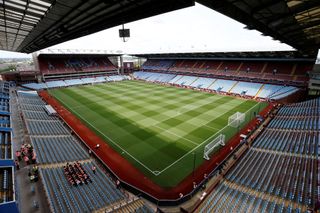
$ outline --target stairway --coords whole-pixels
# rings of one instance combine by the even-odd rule
[[[261,71],[261,73],[265,73],[264,72],[266,68],[268,63],[266,62],[263,67]]]
[[[294,64],[294,65],[290,74],[290,76],[294,76],[295,74],[296,68],[297,68],[297,64]],[[295,77],[296,77],[297,76],[295,76]]]
[[[254,97],[255,100],[261,92],[265,86],[265,84],[263,84],[258,91]]]
[[[232,89],[228,90],[228,93],[230,93],[235,86],[236,88],[236,85],[240,82],[238,81],[230,88]]]
[[[190,86],[196,81],[200,78],[198,77],[188,85]]]
[[[183,75],[174,82],[172,83],[174,84],[180,80],[180,79],[184,77]]]
[[[219,65],[216,69],[216,71],[220,71],[219,70],[223,63],[223,61],[221,61]]]

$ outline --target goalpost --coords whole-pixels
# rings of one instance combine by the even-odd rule
[[[245,113],[236,112],[235,114],[231,115],[228,119],[228,126],[234,127],[235,128],[240,126],[242,122],[243,123],[245,120]]]
[[[209,156],[211,152],[212,152],[214,148],[220,145],[223,146],[225,145],[225,135],[221,134],[213,140],[208,144],[205,146],[204,150],[204,154],[203,158],[207,160],[211,159],[210,158]]]

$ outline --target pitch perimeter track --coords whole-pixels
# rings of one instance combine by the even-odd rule
[[[220,150],[219,154],[215,155],[208,161],[206,161],[196,169],[194,178],[191,174],[176,186],[171,188],[163,188],[153,182],[140,171],[113,149],[101,138],[84,124],[73,114],[65,108],[53,97],[46,91],[42,91],[38,94],[59,113],[59,115],[64,121],[82,140],[86,145],[88,147],[93,150],[96,156],[124,183],[128,184],[153,197],[159,200],[174,200],[178,199],[180,193],[187,194],[193,190],[193,182],[199,182],[203,180],[203,175],[209,173],[227,156],[230,151],[230,147],[236,147],[239,143],[239,134],[245,133],[248,128],[252,128],[256,121],[256,119],[252,120],[251,122],[229,141],[229,143]],[[266,107],[260,114],[262,116],[266,114],[270,108]],[[99,143],[101,148],[95,150],[95,145]]]

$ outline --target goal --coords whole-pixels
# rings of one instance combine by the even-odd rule
[[[245,113],[236,112],[235,114],[231,115],[228,119],[228,125],[232,127],[236,127],[234,128],[241,126],[239,125],[245,121]]]
[[[221,134],[213,140],[208,144],[205,146],[204,151],[204,159],[209,160],[210,158],[210,156],[209,156],[214,149],[215,148],[220,145],[223,146],[225,145],[225,135]]]

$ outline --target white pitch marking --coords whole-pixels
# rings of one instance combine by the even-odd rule
[[[118,144],[114,142],[111,138],[107,136],[94,126],[84,118],[81,115],[70,108],[71,111],[76,114],[84,120],[91,126],[95,129],[101,134],[103,135],[110,141],[119,148],[125,153],[127,154],[135,160],[141,165],[145,168],[152,173],[157,176],[159,174],[155,174],[153,170],[152,170],[148,167],[145,165],[140,161],[133,156]],[[57,97],[56,97],[60,102],[64,103],[64,105],[69,106],[66,104]]]
[[[177,134],[163,128],[158,126],[152,126],[158,128],[164,131],[169,133],[170,134],[174,135],[187,141],[195,145],[198,145],[198,143],[196,143],[188,139],[178,135]]]
[[[117,146],[135,160],[149,171],[156,176],[160,175],[162,173],[175,164],[198,148],[205,143],[210,139],[215,136],[227,127],[229,126],[227,125],[221,129],[217,132],[208,138],[191,150],[175,161],[160,171],[153,171],[148,167],[134,157],[119,145],[116,143],[111,139],[95,127],[85,119],[76,112],[74,112],[70,107],[71,111],[72,111],[75,113],[90,124],[90,125],[107,138],[114,144]],[[259,102],[256,104],[245,112],[245,113],[249,112],[252,108],[256,107],[260,102]],[[223,114],[219,116],[221,116],[229,112],[230,111],[228,111]],[[56,99],[58,99],[63,103],[65,103],[58,98]],[[193,141],[192,143],[194,143]]]
[[[178,162],[186,156],[193,152],[198,148],[205,143],[210,139],[215,136],[227,127],[229,126],[227,124],[224,128],[220,129],[221,130],[217,132],[205,140],[197,146],[185,154],[174,162],[162,170],[161,170],[159,174],[163,173],[166,170]],[[245,112],[245,114],[251,110],[253,108],[257,106],[260,102],[259,102]],[[223,114],[223,115],[227,113],[227,112]]]
[[[202,125],[210,129],[216,130],[220,130],[220,129],[212,127],[206,124],[204,125]]]

